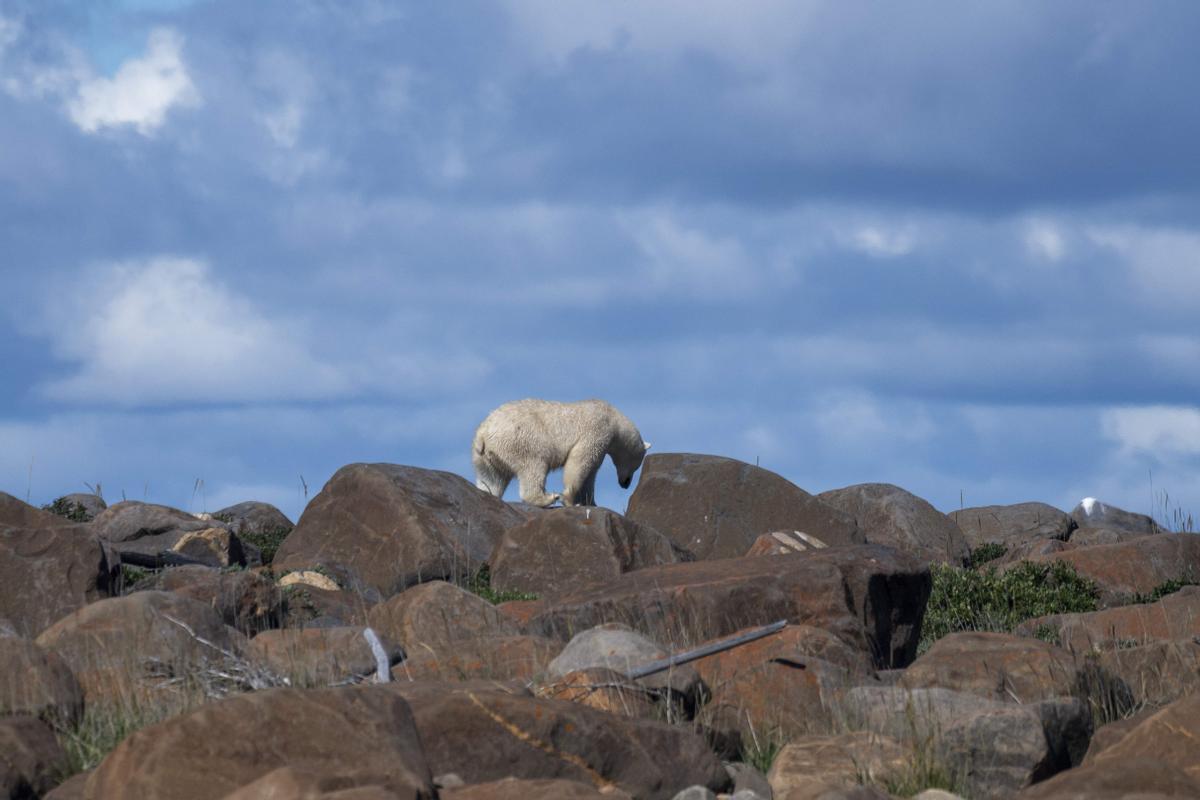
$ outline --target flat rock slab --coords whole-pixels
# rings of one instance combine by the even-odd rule
[[[1200,586],[1187,586],[1152,603],[1119,606],[1092,612],[1050,615],[1029,620],[1018,626],[1017,632],[1024,635],[1032,635],[1040,629],[1056,632],[1060,644],[1077,653],[1118,648],[1134,647],[1158,641],[1173,641],[1200,635]]]
[[[903,775],[915,756],[911,746],[890,737],[861,731],[834,735],[813,735],[796,737],[783,747],[774,760],[767,777],[776,798],[798,798],[816,800],[831,791],[853,789],[864,779],[880,782]]]
[[[969,553],[968,543],[957,523],[923,499],[897,486],[881,483],[867,483],[819,493],[816,498],[851,516],[869,543],[886,545],[911,554],[924,561],[950,564],[961,567]]]
[[[701,560],[737,558],[745,555],[759,535],[779,530],[800,530],[819,539],[828,546],[865,543],[865,538],[852,519],[775,473],[737,460],[709,455],[673,453],[646,456],[637,486],[629,502],[626,517],[659,531]]]
[[[876,544],[828,548],[810,553],[675,564],[627,573],[606,586],[587,588],[548,604],[531,619],[528,627],[545,635],[567,640],[576,632],[609,622],[620,622],[672,647],[694,644],[781,619],[826,629],[853,647],[871,656],[879,667],[905,666],[915,657],[918,627],[931,586],[929,567],[911,556]]]
[[[971,507],[951,512],[947,515],[957,523],[972,550],[984,544],[995,543],[1011,547],[1035,540],[1067,540],[1076,524],[1070,515],[1048,504],[1036,502],[1018,504]]]
[[[1154,760],[1144,760],[1122,763],[1109,762],[1080,767],[1063,772],[1054,777],[1025,789],[1016,796],[1020,800],[1192,800],[1200,796],[1200,781],[1194,780],[1182,770]]]
[[[276,571],[324,566],[338,576],[344,589],[356,584],[386,599],[422,581],[470,576],[486,561],[505,530],[526,518],[499,499],[477,489],[461,477],[451,473],[390,464],[351,464],[338,470],[306,508],[296,526],[277,550],[273,563]]]

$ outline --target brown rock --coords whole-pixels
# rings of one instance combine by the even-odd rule
[[[948,516],[958,525],[972,549],[988,543],[1004,544],[1010,548],[1038,540],[1067,540],[1076,524],[1067,513],[1047,504],[1038,502],[965,508],[961,510],[950,512]]]
[[[915,657],[917,626],[931,587],[928,567],[909,556],[881,546],[866,545],[823,549],[812,553],[685,563],[645,569],[626,574],[606,586],[587,588],[551,603],[530,622],[530,629],[559,638],[608,622],[622,622],[658,641],[690,645],[782,619],[828,630],[853,647],[872,655],[879,666],[905,666]]]
[[[422,650],[440,656],[451,655],[460,642],[477,638],[520,635],[521,631],[513,621],[485,600],[452,584],[441,581],[433,581],[409,589],[370,609],[368,616],[369,624],[378,632],[403,647],[406,653],[414,654]]]
[[[225,796],[222,800],[399,800],[416,796],[416,787],[408,787],[398,792],[387,786],[387,777],[349,769],[341,770],[331,769],[323,771],[308,769],[303,766],[284,766],[276,769]]]
[[[663,645],[620,623],[609,623],[578,632],[548,666],[547,673],[550,678],[559,678],[573,672],[598,668],[614,670],[622,675],[628,675],[638,668],[671,655]],[[684,664],[636,680],[637,684],[646,688],[672,691],[689,705],[694,705],[695,701],[704,691],[699,675],[691,664]]]
[[[628,680],[625,675],[617,671],[603,668],[591,668],[552,678],[534,688],[534,696],[577,703],[620,716],[653,719],[658,716],[657,706],[644,688]]]
[[[443,790],[438,795],[443,800],[631,800],[631,794],[618,790],[600,791],[591,785],[571,780],[545,779],[532,780],[512,778]]]
[[[90,776],[90,770],[69,777],[49,792],[43,796],[43,800],[87,800],[85,793],[86,783]]]
[[[123,501],[110,506],[98,515],[91,524],[92,530],[118,550],[153,555],[172,548],[185,533],[219,527],[220,523],[199,518],[189,513],[162,505],[133,501]]]
[[[1200,796],[1200,782],[1194,780],[1181,770],[1154,760],[1145,760],[1121,763],[1106,762],[1093,764],[1065,771],[1054,777],[1023,790],[1016,796],[1021,800],[1191,800]]]
[[[60,657],[23,638],[0,637],[0,716],[11,714],[24,714],[40,717],[52,722],[74,722],[82,715],[84,699],[82,689],[70,669]]]
[[[111,550],[84,525],[65,523],[58,517],[42,512],[33,513],[10,507],[6,512],[10,518],[25,518],[48,523],[41,527],[13,527],[0,525],[0,610],[0,619],[7,619],[20,635],[32,637],[58,619],[93,601],[106,597],[116,588],[119,566]]]
[[[1008,564],[1014,564],[1038,556],[1048,556],[1076,549],[1077,545],[1070,542],[1056,539],[1036,539],[1010,546],[1007,552],[997,558],[980,565],[979,570],[985,570],[989,568],[998,568]]]
[[[627,517],[658,530],[702,560],[742,557],[760,534],[778,530],[801,530],[831,546],[865,542],[853,520],[776,474],[736,460],[715,456],[674,453],[646,456],[638,484],[628,504]]]
[[[1044,562],[1060,560],[1070,564],[1082,575],[1096,582],[1101,592],[1100,603],[1107,605],[1119,605],[1133,595],[1150,592],[1165,582],[1173,580],[1194,580],[1200,573],[1200,535],[1168,533],[1143,537],[1120,544],[1080,547],[1056,554],[1030,557],[1029,561]]]
[[[791,800],[816,800],[826,793],[841,789],[850,789],[865,781],[882,782],[902,776],[915,756],[909,746],[889,737],[867,732],[852,732],[838,735],[813,735],[799,737],[786,744],[776,757],[768,774],[768,780],[776,798]]]
[[[280,546],[272,563],[278,571],[322,565],[387,598],[423,581],[466,577],[487,561],[505,529],[521,522],[525,517],[497,498],[478,490],[458,475],[390,464],[353,464],[339,469],[305,510],[296,527]]]
[[[344,590],[327,590],[304,584],[292,584],[283,588],[285,607],[284,623],[286,627],[314,627],[365,626],[367,622],[367,612],[375,604],[359,592]]]
[[[1069,541],[1073,546],[1086,546],[1106,544],[1118,544],[1141,538],[1152,534],[1145,532],[1139,532],[1101,527],[1087,527],[1076,529],[1071,533]]]
[[[996,700],[1013,700],[1024,703],[1072,695],[1078,681],[1076,660],[1066,650],[1039,640],[1001,633],[961,632],[943,637],[906,669],[897,685],[908,689],[938,687],[976,694]]]
[[[274,672],[289,679],[293,686],[321,686],[357,676],[365,676],[375,673],[377,668],[376,659],[362,627],[330,627],[326,628],[286,629],[265,631],[252,638],[247,647],[247,653],[269,666]],[[380,637],[391,664],[399,662],[402,656],[400,648],[390,644],[385,637]]]
[[[836,693],[847,686],[870,681],[872,662],[867,654],[849,646],[826,630],[795,624],[774,635],[695,661],[693,665],[709,689],[711,698],[701,711],[701,719],[713,730],[740,732],[744,742],[759,738],[789,740],[801,735],[830,733],[835,728],[834,711]]]
[[[139,697],[165,675],[184,676],[200,666],[220,662],[220,655],[194,638],[187,630],[169,619],[173,618],[190,627],[194,633],[219,647],[236,653],[242,646],[242,636],[223,623],[215,611],[202,603],[168,592],[146,591],[123,597],[97,601],[65,617],[45,630],[37,639],[37,644],[59,655],[72,670],[83,689],[86,703],[116,703]]]
[[[538,600],[530,601],[509,601],[497,604],[496,608],[507,616],[524,630],[535,615],[542,610],[546,605],[545,601]]]
[[[1146,705],[1157,708],[1200,690],[1200,643],[1193,637],[1172,641],[1158,641],[1135,647],[1107,650],[1099,654],[1098,663],[1107,674],[1115,676],[1129,689],[1131,703],[1135,706]]]
[[[969,554],[968,543],[955,521],[939,511],[923,499],[891,484],[870,483],[854,485],[817,494],[817,499],[843,512],[852,518],[870,543],[885,545],[911,554],[924,561],[962,565]]]
[[[1093,762],[1097,766],[1105,763],[1126,764],[1154,760],[1180,770],[1194,781],[1200,781],[1200,694],[1192,694],[1174,702],[1146,718],[1119,740],[1097,754]]]
[[[608,509],[576,506],[549,510],[507,530],[491,555],[490,564],[491,585],[497,590],[529,592],[546,599],[557,596],[586,584],[607,581],[632,570],[690,559],[689,554],[683,553],[666,537],[649,527],[629,520]]]
[[[589,784],[599,789],[612,785],[640,799],[672,798],[676,792],[693,785],[704,785],[718,792],[730,784],[729,776],[702,737],[682,727],[654,721],[625,718],[570,702],[528,697],[492,691],[424,691],[417,695],[403,683],[390,685],[407,694],[433,774],[455,773],[470,785],[512,776],[523,779],[563,778]]]
[[[397,694],[380,685],[326,689],[273,689],[234,696],[131,734],[96,768],[86,788],[90,800],[137,800],[157,798],[176,800],[202,800],[221,798],[279,768],[292,767],[321,775],[352,776],[353,785],[378,785],[403,798],[433,798],[431,777],[407,703]]]
[[[59,527],[69,523],[63,518],[24,502],[13,496],[4,492],[0,492],[0,527],[35,528]]]
[[[66,756],[49,726],[41,720],[31,716],[18,716],[0,717],[0,797],[17,799],[39,797],[55,785],[66,766]]]
[[[169,591],[202,602],[216,610],[225,623],[248,635],[279,626],[284,616],[283,593],[268,577],[248,570],[223,571],[200,565],[187,565],[163,570],[144,582],[139,582],[138,589]]]
[[[1200,587],[1188,586],[1153,603],[1114,607],[1093,612],[1051,615],[1026,621],[1016,628],[1019,634],[1030,635],[1043,628],[1057,632],[1060,644],[1068,649],[1078,653],[1122,647],[1132,647],[1157,641],[1172,641],[1200,635]]]
[[[1090,498],[1083,501],[1070,513],[1079,528],[1096,527],[1104,527],[1149,535],[1163,533],[1163,529],[1149,516],[1132,512]]]
[[[291,520],[272,504],[255,501],[247,501],[224,508],[210,515],[215,519],[226,522],[235,533],[257,535],[292,529],[294,525]]]
[[[482,637],[458,642],[448,653],[438,654],[419,648],[401,663],[392,668],[396,680],[440,680],[447,681],[481,679],[530,681],[544,671],[547,664],[562,650],[562,643],[545,637],[518,635],[514,636]]]
[[[1104,725],[1097,729],[1090,740],[1087,752],[1082,762],[1084,766],[1094,763],[1099,753],[1121,740],[1132,730],[1159,710],[1158,708],[1147,708],[1133,715]]]
[[[226,567],[246,564],[246,556],[239,538],[225,527],[212,527],[184,533],[169,550],[200,562],[211,567]]]

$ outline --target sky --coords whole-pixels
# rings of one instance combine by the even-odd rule
[[[606,399],[627,413],[658,452],[711,453],[760,464],[813,493],[861,482],[894,482],[943,509],[1038,500],[1068,510],[1086,495],[1142,513],[1200,512],[1200,49],[1200,6],[1188,0],[896,4],[837,0],[385,2],[381,0],[0,0],[0,489],[38,504],[99,484],[106,500],[146,500],[199,512],[250,499],[274,503],[293,519],[339,466],[378,461],[470,473],[472,431],[492,407],[517,398]],[[599,503],[623,511],[628,498],[607,463],[596,486]]]

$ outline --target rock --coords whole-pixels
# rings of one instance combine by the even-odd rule
[[[924,561],[951,564],[957,566],[964,564],[969,553],[968,543],[955,521],[939,511],[923,499],[891,484],[867,483],[819,493],[817,499],[843,512],[853,519],[869,543],[885,545],[911,554]]]
[[[525,779],[570,779],[601,788],[609,783],[638,798],[668,798],[690,785],[702,785],[719,792],[730,785],[729,777],[702,737],[682,727],[648,720],[623,718],[575,703],[473,689],[448,692],[439,684],[413,689],[419,684],[388,684],[409,699],[429,764],[435,774],[454,772],[470,785],[510,777]]]
[[[62,526],[66,524],[75,524],[59,516],[26,503],[11,495],[0,491],[0,528],[6,527],[25,528],[53,528]]]
[[[285,602],[284,627],[322,627],[367,626],[367,612],[373,604],[357,592],[341,590],[326,590],[301,582],[294,582],[282,588]]]
[[[1110,528],[1149,535],[1163,533],[1163,529],[1149,516],[1126,511],[1091,498],[1086,498],[1070,513],[1079,528],[1096,527]]]
[[[982,564],[976,569],[980,571],[990,568],[999,568],[1010,564],[1014,564],[1038,556],[1048,556],[1076,549],[1077,545],[1069,541],[1063,541],[1055,539],[1035,539],[1011,547],[1002,555],[997,558]]]
[[[84,793],[87,781],[90,776],[90,771],[85,771],[69,777],[49,792],[43,796],[43,800],[87,800]]]
[[[278,548],[273,564],[278,571],[324,565],[335,573],[345,572],[386,599],[419,582],[468,576],[487,560],[505,530],[521,522],[525,518],[502,501],[476,488],[456,474],[388,464],[353,464],[339,469],[305,510],[295,528]]]
[[[597,668],[611,670],[625,676],[637,668],[669,656],[670,652],[658,643],[620,623],[610,623],[585,630],[575,635],[557,657],[548,664],[547,673],[550,678],[561,678],[570,673]],[[694,666],[685,664],[641,679],[637,682],[640,686],[671,690],[693,702],[703,687]]]
[[[963,798],[955,793],[940,789],[927,789],[913,796],[913,800],[963,800]]]
[[[198,641],[182,627],[167,618],[173,618],[189,626],[199,636],[220,647],[235,653],[242,648],[242,636],[225,625],[213,609],[197,601],[169,592],[145,591],[122,597],[97,601],[63,618],[45,630],[37,639],[37,644],[59,655],[72,670],[83,689],[87,704],[125,700],[152,691],[151,685],[165,675],[183,676],[204,665],[221,662],[220,655]]]
[[[169,591],[201,602],[215,609],[226,624],[248,635],[279,626],[284,618],[283,593],[270,579],[263,575],[247,570],[223,571],[200,565],[189,565],[162,570],[144,582],[139,582],[137,590]]]
[[[75,723],[83,713],[84,699],[82,689],[70,669],[60,657],[23,638],[0,637],[0,715],[23,714],[39,717],[51,722]]]
[[[67,759],[53,732],[45,722],[34,717],[19,715],[0,718],[0,797],[17,799],[40,797],[58,783],[59,777],[66,768]]]
[[[734,783],[733,790],[734,795],[744,791],[752,792],[765,800],[772,800],[773,792],[769,782],[764,774],[751,765],[740,762],[728,762],[724,765]]]
[[[1021,800],[1180,800],[1200,797],[1200,783],[1179,769],[1154,760],[1144,760],[1124,763],[1107,762],[1069,770],[1050,779],[1023,790],[1016,796]]]
[[[405,794],[400,794],[380,783],[380,778],[374,775],[357,773],[352,770],[319,771],[293,766],[279,767],[225,796],[221,800],[399,800],[414,796],[415,788],[406,787]]]
[[[1036,717],[1020,705],[979,711],[953,723],[940,734],[938,749],[942,757],[960,777],[970,797],[985,800],[991,798],[1009,798],[1022,789],[1066,767],[1052,764],[1050,750],[1044,732],[1036,723]]]
[[[1092,764],[1101,752],[1122,739],[1128,733],[1159,710],[1157,707],[1151,707],[1129,716],[1104,725],[1097,729],[1090,740],[1087,752],[1081,764],[1085,766]]]
[[[1200,635],[1200,586],[1187,586],[1152,603],[1115,607],[1093,612],[1050,615],[1029,620],[1018,626],[1017,633],[1029,636],[1040,630],[1054,632],[1062,646],[1076,653],[1136,646],[1157,641],[1171,641]]]
[[[702,786],[692,786],[677,793],[672,800],[716,800],[716,794],[706,787]]]
[[[506,778],[499,780],[469,785],[441,791],[438,796],[443,800],[631,800],[631,795],[616,789],[601,791],[590,784],[571,780],[549,779],[531,779]]]
[[[853,647],[872,655],[879,667],[908,665],[915,655],[919,624],[931,586],[928,568],[912,557],[880,545],[827,548],[813,553],[686,563],[649,568],[625,574],[605,586],[586,588],[548,604],[528,624],[532,631],[564,639],[576,632],[608,622],[622,622],[656,640],[690,645],[782,619],[828,630]]]
[[[605,668],[595,667],[571,672],[565,675],[547,678],[545,682],[534,687],[534,695],[538,697],[574,702],[620,716],[647,719],[661,719],[669,714],[662,713],[648,690],[628,680],[623,673]]]
[[[183,511],[166,506],[136,501],[123,501],[110,506],[95,518],[91,525],[93,531],[119,551],[154,555],[174,547],[184,534],[221,526],[211,520],[204,520]]]
[[[950,512],[948,516],[957,523],[972,550],[987,543],[1002,544],[1010,548],[1037,540],[1067,540],[1076,524],[1070,515],[1048,504],[1037,502],[965,508],[959,511]]]
[[[1026,560],[1043,563],[1056,560],[1063,561],[1071,565],[1082,575],[1096,582],[1100,590],[1101,605],[1120,605],[1136,594],[1147,594],[1166,582],[1194,580],[1200,575],[1200,535],[1167,533],[1147,536],[1120,544],[1080,547],[1051,555],[1033,556]]]
[[[456,681],[480,679],[531,681],[545,671],[547,665],[562,649],[562,642],[538,636],[517,635],[474,638],[460,641],[446,654],[433,653],[418,648],[392,670],[395,680],[429,680]]]
[[[415,653],[421,650],[443,657],[453,654],[459,642],[485,637],[518,635],[522,632],[513,621],[485,600],[452,584],[441,581],[433,581],[413,587],[370,609],[368,613],[368,624],[378,632],[403,647],[406,653]]]
[[[646,456],[637,486],[629,501],[626,517],[658,530],[702,560],[742,557],[760,534],[780,530],[801,530],[830,546],[865,542],[853,520],[776,474],[736,460],[714,456],[673,453]]]
[[[1149,706],[1157,708],[1200,690],[1200,644],[1195,637],[1170,641],[1156,641],[1144,645],[1107,650],[1099,654],[1097,662],[1105,674],[1115,676],[1129,691],[1128,703],[1133,707]]]
[[[907,771],[914,755],[910,747],[893,738],[861,731],[830,735],[801,736],[786,744],[777,755],[768,774],[768,780],[776,798],[783,800],[814,800],[839,789],[853,789],[864,779],[880,782],[899,777]]]
[[[219,568],[246,564],[246,556],[239,538],[226,528],[206,528],[201,530],[184,533],[171,547],[171,551],[186,556],[207,566]]]
[[[1001,633],[961,632],[943,637],[906,669],[898,682],[899,686],[909,689],[937,687],[976,694],[995,700],[1028,703],[1058,697],[1070,697],[1078,685],[1077,666],[1073,656],[1063,649],[1039,640]]]
[[[0,526],[0,611],[0,618],[7,619],[20,635],[34,637],[54,621],[91,602],[108,596],[118,585],[119,566],[112,551],[84,525],[66,523],[56,516],[42,512],[26,513],[19,509],[7,508],[10,518],[26,518],[46,525],[29,527]]]
[[[575,589],[584,584],[609,581],[623,573],[644,567],[690,560],[690,555],[681,551],[666,537],[649,527],[629,520],[607,508],[577,507],[551,509],[507,530],[490,557],[491,586],[497,590],[533,593],[543,598],[550,598]]]
[[[278,581],[278,585],[283,588],[295,585],[309,586],[327,591],[338,591],[340,588],[337,582],[331,578],[319,572],[312,570],[299,570],[283,575]]]
[[[1147,717],[1118,740],[1098,753],[1092,762],[1095,767],[1105,763],[1126,764],[1152,760],[1180,770],[1193,780],[1200,780],[1200,694],[1192,694],[1178,700]]]
[[[871,680],[872,662],[868,654],[849,646],[827,631],[803,625],[786,627],[778,633],[696,661],[694,667],[710,690],[711,698],[701,711],[701,718],[708,727],[715,730],[740,733],[744,741],[751,741],[756,737],[774,737],[788,740],[801,735],[831,732],[836,726],[832,714],[838,692],[848,686]]]
[[[93,493],[72,493],[57,498],[45,509],[78,522],[90,522],[108,507],[103,498]]]
[[[826,544],[820,540],[801,531],[776,531],[758,536],[746,554],[747,557],[793,553],[799,553],[826,548]]]
[[[212,517],[225,523],[237,534],[264,535],[294,528],[292,521],[277,508],[266,502],[248,501],[229,506],[213,513]]]
[[[1071,545],[1078,547],[1105,544],[1119,544],[1147,536],[1152,534],[1145,532],[1136,532],[1104,527],[1086,527],[1074,529],[1071,534],[1069,541]]]
[[[321,689],[274,689],[237,695],[132,733],[94,771],[87,786],[89,800],[137,800],[168,797],[174,800],[202,800],[221,798],[284,766],[324,775],[349,776],[354,785],[378,785],[404,798],[434,798],[431,776],[411,713],[403,698],[382,685]]]
[[[361,627],[341,627],[271,630],[262,632],[252,639],[247,646],[247,653],[268,666],[276,673],[289,679],[294,686],[322,686],[353,677],[370,675],[376,672],[376,657]],[[400,663],[404,652],[397,646],[380,637],[390,664]]]

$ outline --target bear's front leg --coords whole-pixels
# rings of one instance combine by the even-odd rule
[[[564,506],[580,505],[595,506],[594,488],[596,475],[603,461],[604,454],[601,450],[598,455],[593,452],[572,450],[564,466],[563,476],[564,484],[563,500]]]
[[[544,508],[552,505],[562,499],[558,493],[547,493],[544,488],[548,470],[544,469],[537,473],[528,471],[518,475],[521,499],[527,504]]]

